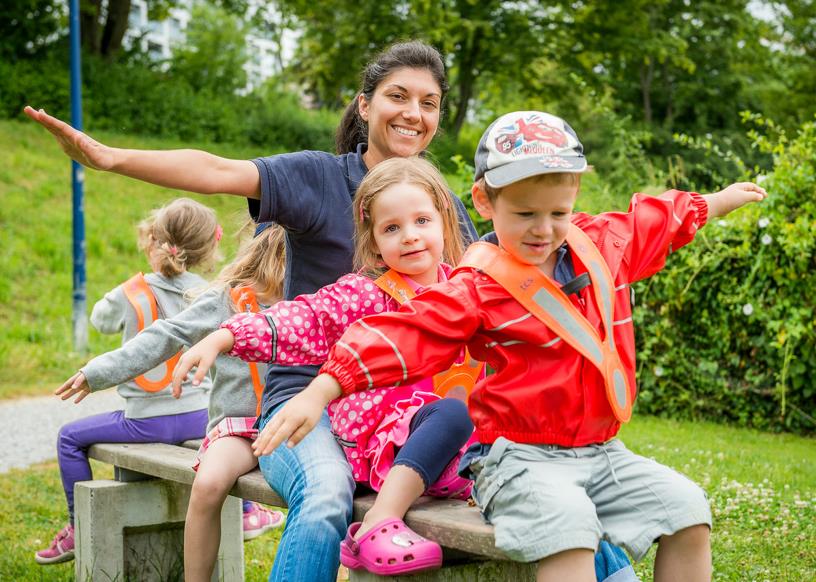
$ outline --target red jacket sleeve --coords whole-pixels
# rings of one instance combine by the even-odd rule
[[[350,326],[330,352],[328,360],[321,369],[321,373],[327,373],[336,378],[341,385],[344,394],[376,387],[410,384],[449,368],[459,356],[463,346],[479,328],[480,320],[478,301],[466,276],[457,276],[453,280],[435,285],[403,305],[399,311],[366,317]]]
[[[667,256],[690,242],[701,227],[705,225],[708,215],[708,204],[699,194],[672,190],[655,197],[641,194],[637,194],[632,198],[628,212],[611,212],[592,217],[586,216],[576,219],[576,224],[583,229],[606,228],[625,243],[623,265],[627,282],[633,282],[651,276],[663,268]]]

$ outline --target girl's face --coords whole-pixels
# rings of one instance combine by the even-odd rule
[[[370,208],[374,242],[383,261],[388,267],[410,277],[420,285],[426,286],[437,282],[439,265],[444,251],[443,219],[435,207],[431,196],[421,187],[415,184],[401,183],[386,188],[377,195]]]
[[[401,68],[388,75],[377,87],[370,101],[362,95],[358,98],[359,113],[368,124],[368,149],[363,159],[368,167],[372,168],[379,162],[392,157],[406,157],[418,154],[426,149],[435,134],[439,124],[441,100],[441,89],[431,73],[427,69]]]

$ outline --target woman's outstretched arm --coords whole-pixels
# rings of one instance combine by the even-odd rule
[[[222,193],[260,199],[260,180],[258,170],[251,161],[226,159],[200,150],[185,149],[160,151],[114,148],[101,143],[42,110],[36,110],[29,106],[24,109],[25,114],[47,129],[55,138],[66,154],[72,159],[89,168],[117,173],[161,186],[203,194]]]

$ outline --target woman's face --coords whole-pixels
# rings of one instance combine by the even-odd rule
[[[372,98],[368,100],[362,95],[358,98],[359,112],[364,121],[368,123],[368,149],[363,159],[370,170],[379,162],[392,157],[406,157],[417,154],[425,150],[435,134],[439,123],[442,94],[440,88],[430,71],[424,69],[402,68],[396,70],[386,77],[377,87]]]

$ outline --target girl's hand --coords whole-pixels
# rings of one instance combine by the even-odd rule
[[[182,391],[181,386],[193,367],[197,368],[192,381],[193,386],[199,386],[217,357],[222,353],[230,350],[234,342],[234,338],[230,330],[223,328],[210,334],[183,354],[174,370],[172,380],[172,393],[175,398],[180,398]]]
[[[709,207],[708,215],[710,219],[724,216],[737,209],[749,203],[764,200],[767,196],[767,192],[759,186],[750,182],[741,182],[732,184],[719,192],[712,194],[702,195],[707,202]]]
[[[98,142],[82,132],[75,129],[68,124],[48,114],[42,109],[36,110],[27,105],[24,109],[25,114],[52,133],[63,150],[70,158],[87,167],[99,170],[110,170],[114,164],[114,149]]]
[[[327,374],[321,374],[311,382],[308,387],[285,404],[278,413],[274,415],[252,444],[253,451],[256,456],[269,455],[283,442],[288,441],[289,448],[293,447],[306,437],[318,423],[327,404],[332,400],[342,394],[339,383],[331,376]]]
[[[62,400],[67,400],[76,395],[75,404],[81,402],[85,397],[89,395],[91,391],[84,374],[80,371],[69,378],[65,383],[55,390],[54,394],[60,396]]]

